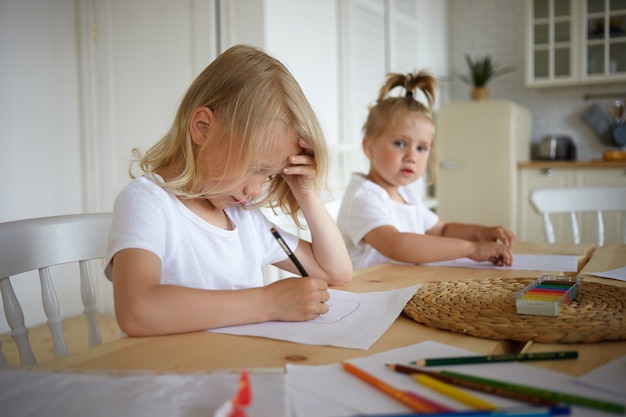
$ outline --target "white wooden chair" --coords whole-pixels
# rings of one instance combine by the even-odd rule
[[[626,187],[574,187],[568,188],[539,189],[530,193],[530,202],[534,209],[542,216],[544,236],[548,243],[555,243],[554,227],[551,218],[552,214],[569,214],[572,243],[580,243],[580,228],[577,213],[595,213],[596,233],[596,246],[600,247],[604,244],[605,236],[605,227],[603,215],[609,212],[622,212],[626,217]],[[620,232],[622,243],[626,243],[626,224],[624,230]]]
[[[80,292],[88,329],[88,342],[90,347],[101,344],[101,339],[98,323],[95,290],[89,267],[89,260],[105,257],[108,234],[112,218],[110,213],[99,213],[56,216],[0,223],[0,290],[7,321],[19,352],[21,366],[29,366],[37,364],[30,345],[22,308],[11,283],[11,279],[19,279],[21,273],[38,270],[40,279],[43,308],[47,318],[47,324],[51,332],[55,357],[67,356],[68,351],[62,329],[62,321],[59,300],[52,281],[50,267],[68,263],[77,263],[80,271]],[[6,367],[7,363],[0,344],[0,367]]]

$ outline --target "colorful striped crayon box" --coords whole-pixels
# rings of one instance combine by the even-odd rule
[[[583,277],[575,277],[551,275],[543,275],[523,289],[514,294],[513,297],[516,301],[517,314],[551,316],[558,316],[561,308],[571,303],[574,299],[582,282]]]

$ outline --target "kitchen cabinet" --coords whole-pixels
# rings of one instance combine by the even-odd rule
[[[533,190],[543,188],[559,188],[581,186],[626,186],[626,161],[617,161],[613,162],[529,162],[518,164],[518,201],[520,205],[518,212],[518,240],[523,241],[545,241],[541,218],[530,205],[529,196]],[[606,243],[620,242],[626,220],[626,216],[615,213],[610,213],[604,216],[606,237]],[[556,242],[570,241],[571,237],[568,224],[569,219],[564,215],[552,217],[555,228]],[[585,214],[581,220],[581,242],[595,242],[594,226],[595,218],[593,214]]]
[[[620,82],[626,81],[626,0],[526,0],[526,85],[534,87],[582,84]]]

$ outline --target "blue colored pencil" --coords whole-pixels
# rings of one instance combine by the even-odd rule
[[[563,415],[570,415],[570,406],[557,406],[555,407],[540,407],[518,408],[512,408],[493,410],[471,411],[459,411],[451,412],[419,414],[411,413],[382,414],[370,415],[356,415],[351,417],[421,417],[425,416],[448,417],[549,417]]]

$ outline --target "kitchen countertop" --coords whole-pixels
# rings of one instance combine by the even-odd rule
[[[564,169],[579,168],[626,168],[626,160],[599,160],[575,161],[566,161],[560,160],[556,161],[548,160],[535,160],[518,162],[518,168],[560,168]]]

